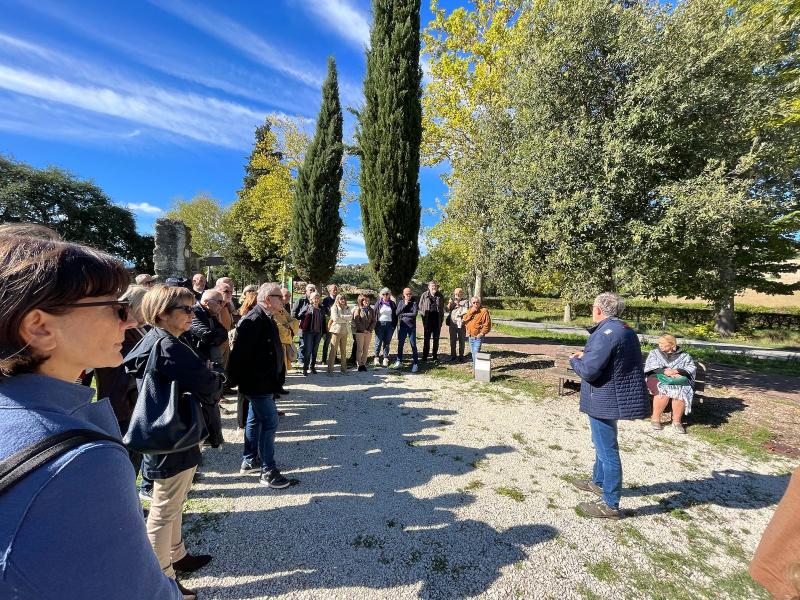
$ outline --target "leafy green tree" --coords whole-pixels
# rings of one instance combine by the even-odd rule
[[[670,9],[653,4],[577,0],[571,4],[535,0],[523,6],[495,47],[477,46],[484,56],[505,56],[494,99],[472,107],[467,161],[453,161],[445,220],[453,221],[474,239],[474,262],[489,272],[503,292],[545,285],[557,287],[565,300],[585,299],[604,289],[655,296],[674,293],[705,298],[719,310],[718,330],[732,331],[733,291],[746,288],[788,292],[768,277],[794,268],[783,261],[796,252],[798,156],[796,8],[782,0],[694,0]],[[472,38],[483,16],[461,16],[445,32],[440,70],[476,54]],[[448,90],[469,106],[469,98],[480,98],[482,81],[463,76],[464,89]],[[451,106],[439,101],[431,120],[461,117]],[[464,37],[456,24],[468,22]],[[479,5],[497,8],[502,3],[486,2]]]
[[[289,246],[289,234],[294,188],[294,183],[289,166],[303,150],[299,141],[301,135],[291,122],[282,122],[277,128],[283,133],[281,142],[272,130],[272,123],[269,119],[256,128],[254,147],[246,166],[242,189],[238,193],[238,198],[229,208],[222,223],[222,229],[228,238],[221,251],[231,271],[243,280],[255,280],[267,278],[276,278],[285,267]]]
[[[323,285],[334,272],[341,239],[342,222],[339,212],[341,201],[340,185],[343,173],[342,163],[344,148],[342,140],[343,118],[339,97],[335,61],[331,56],[328,61],[328,75],[322,87],[322,104],[317,121],[317,129],[298,174],[291,220],[291,247],[294,267],[303,279]]]
[[[373,0],[373,22],[370,39],[371,46],[367,53],[367,71],[364,83],[365,105],[359,115],[359,127],[356,137],[361,163],[360,177],[362,221],[367,253],[371,264],[380,281],[397,294],[406,285],[415,271],[419,257],[418,239],[420,225],[419,176],[422,110],[420,101],[421,89],[419,0],[396,0],[389,2]]]
[[[129,210],[113,204],[105,193],[91,181],[81,180],[58,168],[37,169],[29,165],[0,156],[0,222],[24,222],[44,225],[58,232],[65,240],[82,243],[99,249],[133,264],[137,270],[152,272],[152,238],[147,239],[137,233],[133,214]]]
[[[170,211],[165,214],[167,218],[180,220],[191,229],[191,248],[194,253],[202,257],[219,256],[221,250],[226,242],[225,234],[222,226],[224,211],[219,202],[206,193],[199,193],[189,200],[178,200]]]

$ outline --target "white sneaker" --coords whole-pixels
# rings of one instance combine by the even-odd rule
[[[390,368],[397,369],[401,368],[401,363],[398,359]]]
[[[414,363],[412,366],[411,371],[413,373],[417,373],[419,369],[418,364]]]
[[[385,357],[383,360],[382,366],[385,367],[389,367],[389,359]]]

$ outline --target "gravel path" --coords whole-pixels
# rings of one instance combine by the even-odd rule
[[[256,475],[239,475],[242,433],[235,430],[235,414],[224,415],[227,442],[222,449],[204,451],[203,477],[190,494],[184,528],[190,551],[212,553],[215,561],[186,582],[205,598],[464,598],[763,598],[744,573],[760,536],[786,486],[792,462],[780,458],[757,464],[729,450],[725,455],[695,439],[666,432],[652,432],[647,421],[621,423],[620,436],[626,487],[622,503],[629,515],[616,523],[579,518],[573,505],[589,497],[573,489],[568,479],[588,472],[593,456],[586,417],[578,412],[577,399],[532,398],[495,384],[484,385],[437,376],[379,370],[342,376],[288,377],[291,394],[280,399],[279,407],[287,412],[280,425],[276,457],[285,474],[301,479],[301,485],[277,492],[259,485]]]

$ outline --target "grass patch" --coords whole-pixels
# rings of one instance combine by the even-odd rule
[[[563,448],[558,444],[552,444],[547,446],[549,448],[547,449],[556,450],[562,450]]]
[[[493,323],[493,330],[498,332],[517,337],[546,340],[550,342],[554,341],[568,345],[584,345],[589,336],[554,331],[515,326],[504,323]]]
[[[446,557],[441,555],[437,555],[432,558],[431,563],[431,571],[438,573],[443,573],[447,572],[448,568],[448,561]]]
[[[687,521],[691,520],[691,516],[684,509],[678,508],[674,508],[676,509],[671,510],[669,514],[674,518],[680,520]]]
[[[488,464],[488,459],[484,458],[479,458],[481,459],[477,459],[471,463],[470,464],[471,467],[475,469],[481,469],[485,468]]]
[[[428,367],[425,364],[420,370],[420,372],[430,376],[457,381],[470,381],[474,379],[472,373],[468,371],[441,365]]]
[[[359,534],[351,543],[352,546],[356,548],[365,548],[369,549],[376,548],[383,548],[385,541],[375,536],[371,535],[361,535]]]
[[[495,489],[495,492],[499,495],[505,496],[510,498],[515,501],[519,502],[523,502],[525,498],[524,494],[519,488],[515,487],[509,487],[503,486]]]
[[[512,439],[523,445],[527,444],[526,443],[526,440],[524,436],[521,432],[516,432],[512,434]]]
[[[587,565],[587,571],[597,580],[605,582],[611,582],[615,581],[619,578],[619,574],[614,568],[612,564],[609,560],[603,560],[596,563],[591,563]]]
[[[773,440],[776,436],[766,427],[751,429],[736,421],[727,423],[724,427],[712,427],[698,424],[688,429],[691,434],[711,445],[721,448],[735,448],[748,457],[758,460],[767,460],[771,454],[763,448],[764,444]]]
[[[473,480],[471,481],[459,491],[465,492],[469,492],[477,490],[481,488],[485,485],[482,481],[478,480]]]
[[[582,584],[579,584],[576,589],[581,596],[586,600],[602,600],[602,597],[598,595],[586,586]]]

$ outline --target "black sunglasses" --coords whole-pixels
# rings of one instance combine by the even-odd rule
[[[129,307],[130,303],[127,301],[122,301],[117,300],[113,301],[102,301],[82,303],[78,303],[64,304],[57,307],[58,308],[66,307],[73,308],[87,307],[106,306],[110,306],[117,307],[116,310],[118,316],[121,321],[127,322],[129,318]]]
[[[166,312],[177,310],[182,312],[187,315],[193,313],[193,309],[191,306],[181,305],[180,306],[176,306],[168,308]]]

